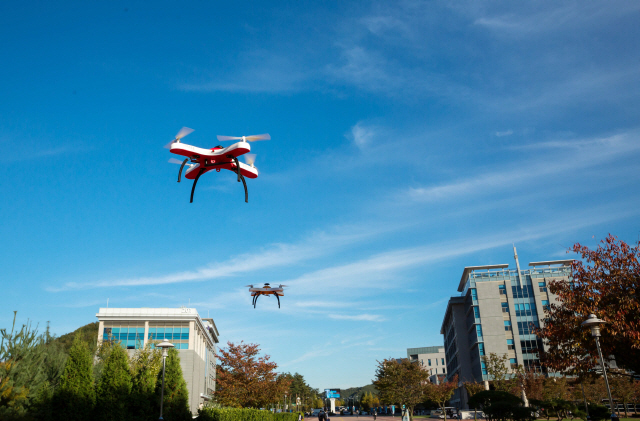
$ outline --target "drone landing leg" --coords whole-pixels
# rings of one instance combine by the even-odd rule
[[[194,202],[193,201],[193,197],[196,185],[199,178],[203,172],[202,169],[200,169],[195,179],[192,187],[191,194],[190,203]]]
[[[239,162],[237,158],[238,157],[232,156],[231,157],[235,162],[236,166],[236,170],[238,177],[238,182],[242,181],[244,187],[245,193],[245,202],[248,203],[248,191],[245,179],[243,175],[241,174]]]
[[[280,302],[279,297],[276,293],[275,297],[276,296],[278,302],[278,306],[280,309]]]
[[[179,171],[178,180],[177,182],[179,183],[181,179],[181,174],[185,165],[188,161],[190,159],[186,158],[183,162],[181,166]]]
[[[253,301],[254,308],[255,310],[258,296],[257,294],[254,298],[254,303]]]

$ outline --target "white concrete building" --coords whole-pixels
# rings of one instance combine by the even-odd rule
[[[407,356],[411,362],[418,362],[430,375],[430,381],[437,384],[436,376],[440,375],[441,379],[446,373],[446,358],[444,346],[429,346],[431,347],[407,348]]]
[[[219,333],[212,318],[200,318],[195,308],[100,308],[96,316],[99,320],[98,345],[103,341],[111,339],[119,341],[131,354],[151,341],[167,339],[174,344],[180,355],[181,368],[188,388],[190,409],[194,414],[204,400],[209,400],[215,390],[216,372],[216,345],[219,341]]]

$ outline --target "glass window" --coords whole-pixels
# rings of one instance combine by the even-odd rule
[[[499,293],[502,295],[506,295],[506,286],[504,285],[499,285]]]
[[[476,325],[476,331],[478,338],[481,338],[482,336],[482,329],[481,325]]]
[[[542,305],[545,310],[549,310],[550,308],[549,300],[542,300]]]
[[[538,282],[540,292],[547,292],[546,282],[544,281],[542,282]]]
[[[484,348],[484,344],[483,343],[479,343],[478,345],[480,356],[484,356],[485,354]]]
[[[444,365],[445,365],[444,358],[441,359],[441,364]]]
[[[487,375],[486,365],[484,361],[482,361],[481,364],[481,370],[483,375]]]
[[[472,299],[477,301],[478,297],[477,299],[477,293],[476,289],[470,289],[471,293]]]
[[[510,331],[512,330],[511,321],[504,321],[504,325],[505,331]]]
[[[512,339],[508,339],[507,341],[507,345],[509,350],[513,350],[515,349],[514,344],[514,340]]]
[[[517,368],[517,362],[515,358],[511,358],[510,361],[511,368]]]
[[[476,318],[480,318],[479,309],[478,307],[474,306],[473,309],[474,313],[474,317]]]
[[[508,313],[509,312],[509,308],[508,303],[501,303],[502,308],[502,312],[504,313]],[[516,305],[517,307],[517,304]]]
[[[428,359],[428,365],[431,366],[431,359]]]

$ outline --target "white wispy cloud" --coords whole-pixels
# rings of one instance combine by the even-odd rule
[[[351,289],[358,289],[361,297],[374,290],[403,288],[407,281],[404,277],[404,271],[410,269],[447,260],[454,257],[462,256],[511,244],[515,242],[522,242],[540,239],[545,237],[575,230],[634,215],[639,212],[617,210],[613,207],[593,212],[574,213],[563,218],[557,218],[554,222],[534,225],[518,230],[507,230],[477,237],[466,237],[448,242],[389,251],[369,256],[350,263],[333,266],[304,274],[297,278],[286,281],[286,285],[291,285],[291,292],[304,291],[304,295],[325,295],[327,290],[339,289],[343,291]],[[322,285],[321,289],[312,287]]]
[[[349,315],[343,314],[329,314],[329,318],[336,320],[362,321],[367,321],[380,322],[386,320],[382,315],[370,314]]]
[[[411,199],[422,202],[428,202],[440,200],[454,200],[461,195],[480,194],[499,191],[515,186],[522,186],[525,182],[532,181],[540,182],[541,177],[572,172],[576,170],[595,166],[640,151],[639,132],[631,132],[603,138],[581,140],[570,142],[544,142],[522,146],[512,146],[512,148],[542,149],[557,148],[572,148],[576,150],[570,155],[558,155],[547,157],[543,166],[536,158],[521,162],[517,166],[504,170],[487,172],[472,177],[434,186],[411,188],[406,191],[406,195]]]
[[[513,131],[511,130],[507,130],[505,131],[499,131],[495,133],[496,136],[501,137],[508,136],[513,134]]]
[[[376,127],[366,125],[361,121],[353,125],[351,129],[350,137],[359,149],[363,149],[370,145],[373,141],[377,134]]]
[[[85,283],[69,282],[60,287],[47,287],[48,292],[56,292],[77,289],[104,288],[109,287],[125,287],[147,285],[158,285],[209,280],[213,279],[230,277],[265,269],[286,266],[336,252],[348,245],[359,242],[388,230],[390,227],[351,226],[340,229],[341,233],[329,233],[325,232],[314,234],[298,243],[290,244],[275,244],[267,246],[261,251],[241,255],[222,262],[215,262],[196,270],[190,271],[174,272],[166,275],[106,280]]]

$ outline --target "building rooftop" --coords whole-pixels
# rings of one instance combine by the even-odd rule
[[[421,354],[423,354],[444,353],[444,346],[430,346],[430,347],[408,348],[407,351],[407,356],[410,357],[410,355]]]
[[[466,281],[470,272],[477,270],[503,269],[508,268],[509,264],[499,264],[495,265],[475,266],[465,267],[459,284],[458,291],[463,291]]]
[[[178,308],[151,308],[143,307],[141,308],[100,308],[96,316],[99,320],[104,321],[135,320],[157,321],[170,320],[172,321],[181,320],[187,321],[194,320],[200,325],[202,329],[208,331],[211,335],[211,337],[215,343],[219,343],[219,333],[215,324],[212,318],[201,318],[195,308],[182,307]]]

